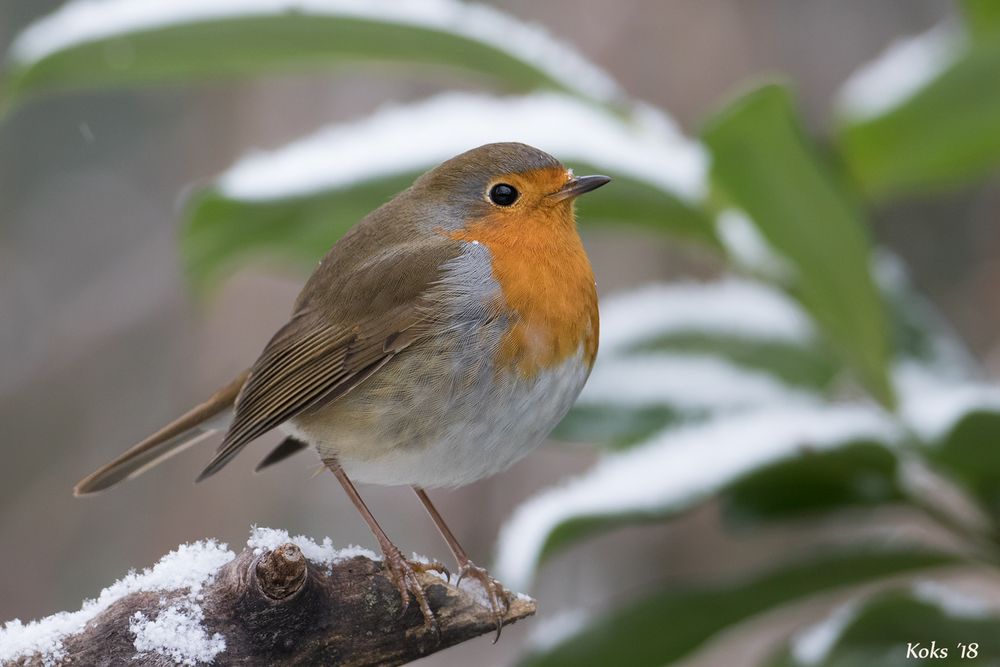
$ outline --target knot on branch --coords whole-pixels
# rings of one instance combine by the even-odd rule
[[[149,586],[133,586],[132,592],[111,601],[89,620],[76,635],[56,635],[51,645],[22,655],[12,664],[172,665],[182,663],[295,665],[304,664],[333,664],[349,666],[399,665],[497,629],[491,610],[474,594],[430,573],[417,573],[439,625],[440,635],[425,632],[421,611],[413,604],[402,613],[399,593],[379,559],[330,551],[329,558],[317,563],[308,559],[298,545],[290,541],[271,549],[247,548],[223,565],[228,552],[214,541],[185,546],[170,556],[210,544],[221,556],[197,589],[162,589],[155,587],[157,566],[140,576],[149,576]],[[503,622],[505,626],[535,613],[535,602],[523,596],[515,596]]]
[[[306,560],[299,547],[291,543],[286,543],[274,550],[266,553],[258,560],[254,569],[261,592],[266,596],[275,600],[282,600],[298,592],[306,581],[307,567]]]

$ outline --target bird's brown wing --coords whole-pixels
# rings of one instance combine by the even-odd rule
[[[328,404],[357,386],[423,335],[434,335],[428,331],[433,325],[433,288],[440,275],[440,266],[456,254],[455,243],[434,243],[419,249],[409,247],[402,253],[385,253],[352,272],[351,299],[336,297],[327,277],[310,280],[300,297],[296,314],[270,341],[255,364],[236,402],[234,419],[217,453],[199,477],[199,481],[215,473],[230,461],[246,444],[302,412]],[[359,293],[372,295],[366,308],[361,307],[355,296]]]

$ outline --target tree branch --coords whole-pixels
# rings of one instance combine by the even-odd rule
[[[400,595],[383,569],[382,563],[361,555],[327,565],[310,562],[291,541],[271,550],[246,548],[227,564],[193,597],[190,589],[136,591],[123,596],[85,624],[81,632],[63,638],[55,656],[59,664],[90,665],[173,665],[187,660],[189,665],[207,659],[217,665],[244,664],[292,665],[333,664],[348,666],[399,665],[497,629],[491,611],[467,589],[455,586],[432,574],[419,574],[441,631],[438,637],[424,630],[421,612],[414,602],[403,614]],[[190,652],[170,653],[169,646],[184,643],[183,632],[191,632],[192,616],[198,638],[216,641],[216,649],[207,656],[191,657]],[[535,613],[535,603],[527,597],[514,595],[503,624],[510,624]],[[163,636],[168,649],[145,647],[139,635]],[[42,665],[45,656],[39,653],[20,658],[15,664]],[[155,632],[137,629],[137,624],[153,622]]]

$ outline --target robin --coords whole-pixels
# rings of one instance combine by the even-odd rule
[[[494,143],[472,149],[445,162],[419,177],[412,186],[362,219],[325,256],[298,296],[290,320],[274,335],[251,368],[205,401],[81,481],[74,490],[77,496],[96,492],[136,475],[216,431],[225,429],[225,437],[198,482],[216,473],[253,440],[278,426],[288,435],[258,466],[258,471],[311,446],[337,478],[379,542],[388,573],[407,607],[412,596],[420,606],[427,629],[436,631],[436,622],[415,572],[445,569],[438,563],[409,562],[387,536],[351,482],[411,486],[457,559],[459,576],[477,579],[485,589],[499,629],[509,603],[507,591],[467,555],[430,501],[426,488],[461,486],[502,471],[536,447],[567,412],[588,378],[598,347],[598,309],[594,275],[575,225],[574,198],[609,183],[608,176],[576,176],[548,153],[520,143]]]

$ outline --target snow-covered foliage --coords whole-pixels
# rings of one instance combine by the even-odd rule
[[[668,430],[645,444],[606,458],[581,476],[545,491],[522,504],[508,520],[500,535],[496,573],[513,588],[527,588],[548,537],[558,525],[576,518],[609,518],[642,513],[667,515],[684,509],[718,491],[725,483],[767,464],[804,451],[821,451],[864,438],[895,443],[897,434],[890,420],[871,406],[775,405],[700,424]]]
[[[970,618],[977,619],[986,618],[998,611],[995,599],[991,604],[982,598],[957,589],[942,582],[933,580],[919,580],[912,585],[911,592],[914,598],[923,602],[934,605],[948,615],[957,618]]]
[[[606,299],[601,304],[602,319],[600,325],[601,356],[613,355],[633,346],[667,334],[685,333],[720,334],[755,340],[798,342],[816,336],[815,328],[806,313],[784,293],[758,282],[730,277],[709,283],[683,282],[647,286]]]
[[[19,63],[29,63],[74,46],[118,35],[215,20],[282,16],[292,14],[321,17],[346,17],[421,28],[453,34],[486,44],[540,69],[567,88],[599,100],[611,100],[622,95],[614,81],[575,50],[562,44],[541,27],[522,22],[489,6],[452,0],[142,0],[74,0],[25,29],[11,47],[12,58]]]
[[[725,209],[717,215],[716,224],[717,233],[731,260],[737,267],[751,274],[761,276],[779,284],[791,283],[796,274],[795,269],[787,259],[774,249],[754,222],[742,211],[734,209]]]
[[[651,108],[639,107],[628,120],[612,112],[563,94],[539,93],[521,97],[499,98],[487,95],[450,93],[409,105],[384,109],[356,122],[331,126],[273,151],[250,154],[225,172],[217,183],[223,195],[250,201],[281,198],[340,188],[393,175],[420,172],[473,147],[497,141],[518,141],[539,147],[565,161],[580,161],[644,182],[688,201],[700,200],[706,192],[707,161],[702,147],[680,135],[670,118]]]
[[[876,59],[861,67],[845,81],[838,95],[837,105],[840,113],[855,121],[877,116],[900,105],[924,87],[956,60],[963,50],[963,40],[960,32],[953,24],[938,25],[925,33],[894,42]]]
[[[753,406],[780,404],[800,404],[808,401],[808,396],[790,388],[770,374],[742,369],[715,356],[667,354],[644,354],[625,357],[596,365],[586,386],[578,399],[578,405],[644,406],[667,405],[686,411],[727,411]]]
[[[682,333],[725,335],[755,341],[807,344],[818,335],[802,309],[777,289],[753,282],[728,278],[716,283],[657,285],[606,300],[602,306],[602,351],[577,407],[600,406],[625,409],[658,406],[698,412],[703,419],[671,425],[623,452],[606,454],[595,467],[524,502],[509,519],[500,534],[496,571],[510,586],[527,589],[550,536],[561,526],[575,520],[675,514],[721,491],[731,482],[774,463],[811,452],[843,447],[859,441],[874,441],[893,452],[916,434],[927,442],[939,441],[965,416],[976,410],[1000,410],[1000,388],[962,376],[946,381],[936,369],[912,362],[899,362],[892,375],[901,402],[896,416],[863,396],[832,399],[819,393],[790,387],[765,370],[748,370],[719,356],[642,351],[640,344],[664,335]]]
[[[929,605],[948,618],[979,621],[996,617],[998,610],[996,602],[969,592],[953,584],[935,580],[918,579],[905,589],[876,593],[872,596],[860,595],[840,604],[819,621],[796,632],[789,641],[789,652],[795,664],[805,667],[830,663],[831,655],[846,633],[864,614],[868,605],[879,599],[880,595],[899,596],[908,601]],[[914,637],[914,641],[923,642],[924,637]],[[855,662],[862,664],[859,657],[855,656]]]
[[[850,601],[839,606],[824,619],[819,622],[800,631],[793,639],[791,644],[792,654],[799,663],[805,665],[816,665],[821,663],[825,660],[843,632],[855,618],[859,607],[857,601]]]

